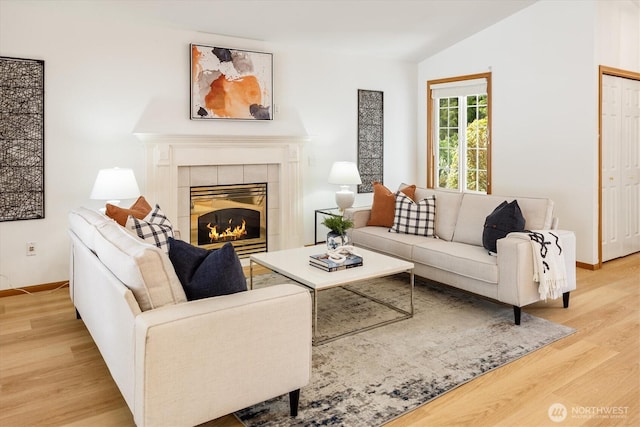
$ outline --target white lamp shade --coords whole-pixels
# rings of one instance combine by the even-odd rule
[[[333,164],[330,172],[328,181],[330,184],[345,185],[357,185],[362,183],[356,164],[352,162],[340,161]]]
[[[104,200],[115,200],[136,198],[141,194],[134,174],[132,169],[118,167],[109,169],[101,169],[98,173],[90,197],[91,199]]]

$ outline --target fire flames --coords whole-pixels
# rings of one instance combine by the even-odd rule
[[[231,240],[235,240],[239,239],[243,236],[247,235],[246,226],[246,221],[242,219],[242,224],[234,227],[232,224],[232,220],[229,220],[228,225],[224,231],[220,232],[218,230],[218,224],[212,227],[210,222],[206,227],[210,229],[209,236],[211,242],[220,241]]]

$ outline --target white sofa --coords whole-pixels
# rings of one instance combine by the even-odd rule
[[[482,240],[485,218],[503,201],[512,201],[514,197],[453,192],[417,188],[415,194],[416,201],[435,194],[436,203],[435,214],[435,233],[438,238],[391,232],[385,227],[367,225],[371,212],[371,207],[352,208],[345,210],[345,216],[354,220],[354,226],[350,231],[350,241],[356,246],[377,251],[413,262],[416,275],[514,306],[514,322],[520,325],[521,307],[541,300],[537,283],[533,281],[534,271],[533,253],[529,236],[525,233],[513,233],[497,241],[497,255],[492,255],[483,247]],[[576,288],[575,234],[571,231],[557,230],[558,221],[553,215],[553,200],[541,198],[516,197],[526,222],[525,230],[554,230],[561,238],[566,269],[566,290],[563,294],[563,306],[568,308],[570,291]]]
[[[309,383],[311,369],[311,298],[309,292],[296,285],[286,284],[187,302],[168,255],[153,245],[149,245],[97,211],[80,207],[69,214],[71,246],[70,294],[79,316],[87,327],[138,426],[193,426],[289,392],[292,416],[296,414],[300,389]]]

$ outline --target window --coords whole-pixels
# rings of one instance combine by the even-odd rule
[[[490,193],[490,73],[484,74],[428,82],[428,103],[427,107],[429,120],[427,144],[428,162],[428,187],[446,189],[464,192]]]

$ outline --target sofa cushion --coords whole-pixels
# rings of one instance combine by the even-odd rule
[[[126,228],[133,231],[139,237],[147,242],[160,248],[167,254],[169,250],[168,239],[174,237],[173,228],[171,223],[156,203],[155,208],[143,219],[138,219],[131,215],[127,218]]]
[[[502,196],[465,193],[464,192],[454,234],[453,241],[482,246],[482,238],[485,218],[494,210],[497,205],[506,199],[509,202],[515,198]],[[523,215],[525,219],[525,229],[546,229],[550,228],[552,223],[553,203],[551,200],[542,198],[523,198],[519,197],[517,199]]]
[[[367,226],[358,228],[351,230],[352,241],[356,242],[356,246],[384,253],[407,260],[412,260],[412,254],[413,246],[426,240],[431,240],[434,238],[409,234],[391,233],[387,228]]]
[[[232,244],[227,243],[217,250],[208,250],[194,246],[186,242],[169,238],[169,257],[175,269],[177,275],[185,291],[188,300],[193,300],[235,293],[247,290],[246,279],[239,259]]]
[[[463,194],[459,192],[445,191],[416,187],[414,200],[418,201],[430,196],[435,195],[436,199],[435,226],[435,234],[438,238],[450,241],[452,240],[461,203]]]
[[[396,194],[392,192],[380,182],[373,182],[373,199],[370,218],[367,223],[368,226],[382,226],[388,228],[392,226],[394,221]],[[413,199],[416,186],[414,185],[403,187],[400,191]]]
[[[101,261],[122,283],[132,291],[142,311],[187,301],[185,294],[167,254],[155,246],[144,242],[116,223],[111,221],[96,228],[95,243],[95,252]]]
[[[483,247],[493,253],[497,253],[496,241],[504,237],[511,232],[518,232],[524,230],[525,221],[518,204],[517,199],[510,202],[504,201],[494,209],[492,213],[488,215],[485,221],[483,233]]]
[[[416,202],[399,191],[396,195],[394,223],[389,232],[420,235],[430,237],[434,237],[434,231],[436,203],[435,196],[431,196]]]
[[[151,212],[152,208],[143,196],[139,196],[130,208],[122,208],[118,206],[107,203],[105,212],[107,216],[115,220],[119,225],[125,226],[127,219],[131,215],[139,219],[143,219]]]
[[[70,228],[90,250],[95,251],[95,246],[94,237],[96,232],[96,228],[102,224],[108,222],[112,222],[113,220],[94,210],[82,207],[80,207],[70,212],[68,217]]]
[[[553,216],[554,202],[547,198],[517,198],[520,209],[525,219],[525,229],[530,230],[546,230],[551,229],[553,222]]]
[[[505,197],[497,197],[490,195],[485,195],[464,193],[453,238],[455,242],[465,243],[482,247],[482,238],[484,227],[484,223],[486,218]]]
[[[477,246],[455,242],[448,242],[438,239],[429,239],[416,245],[413,249],[413,262],[426,265],[466,277],[492,284],[498,284],[498,273],[497,258],[488,254],[486,250],[480,246]]]

